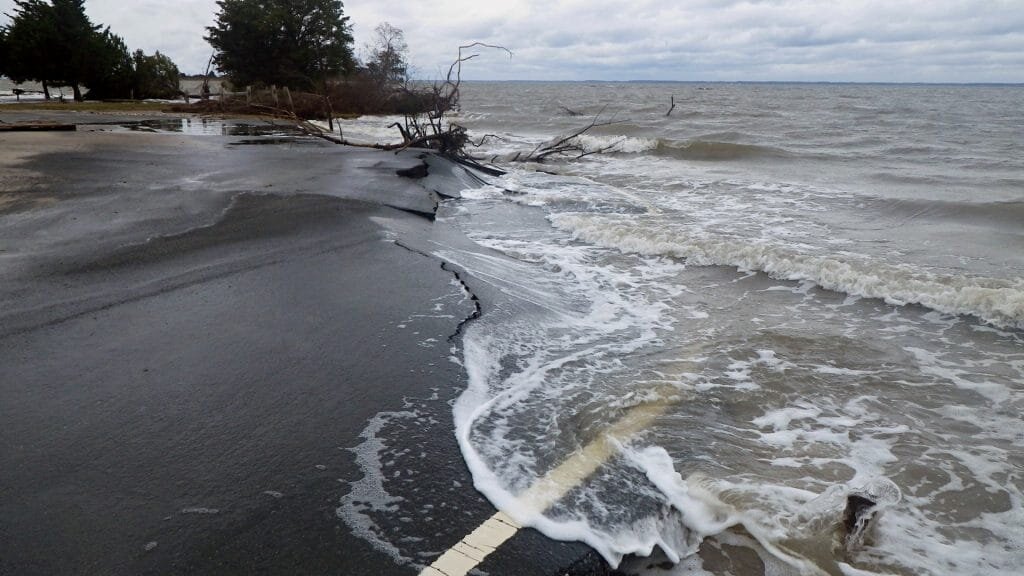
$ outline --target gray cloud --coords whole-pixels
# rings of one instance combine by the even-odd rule
[[[1024,82],[1024,4],[1018,0],[843,0],[693,0],[687,1],[637,0],[627,3],[608,0],[505,0],[496,4],[473,0],[349,0],[345,10],[353,21],[357,48],[367,42],[377,22],[388,21],[406,32],[415,70],[424,78],[440,77],[453,59],[459,44],[475,40],[504,45],[516,52],[512,61],[498,53],[483,54],[466,67],[465,77],[473,79],[579,80],[583,79],[738,80],[979,82]],[[88,14],[123,36],[130,47],[169,54],[184,71],[201,72],[211,52],[203,37],[216,12],[215,0],[88,0]],[[11,11],[12,0],[0,0],[0,12]]]

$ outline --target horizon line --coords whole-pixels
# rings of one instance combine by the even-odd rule
[[[610,80],[606,79],[558,80],[498,79],[463,79],[462,82],[486,82],[559,83],[619,83],[623,84],[634,83],[663,84],[829,84],[852,85],[884,85],[959,86],[1024,86],[1024,81],[1013,82],[1009,81],[882,81],[860,80],[666,80],[644,79]],[[432,82],[432,79],[416,79],[412,82]]]

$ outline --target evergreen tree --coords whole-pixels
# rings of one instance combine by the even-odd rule
[[[300,89],[321,89],[329,77],[348,73],[353,66],[351,29],[339,0],[218,0],[219,12],[214,26],[208,28],[207,40],[216,51],[214,62],[221,71],[228,74],[233,83],[243,86],[251,84],[282,85]]]
[[[132,93],[135,71],[132,56],[122,38],[113,34],[107,29],[102,33],[96,34],[88,40],[90,56],[81,63],[82,69],[81,83],[89,89],[88,95],[89,99],[129,98]]]
[[[134,75],[133,89],[135,98],[143,99],[152,98],[161,98],[165,99],[174,98],[182,93],[179,87],[180,71],[171,59],[157,51],[154,55],[150,56],[145,55],[142,50],[137,50],[133,57],[135,70]]]
[[[6,28],[0,28],[0,76],[5,76],[6,74],[5,70],[8,66],[9,58],[7,39],[7,32]]]
[[[56,18],[52,5],[41,0],[15,0],[16,7],[14,13],[10,15],[12,22],[2,30],[6,40],[5,58],[0,64],[0,72],[15,82],[36,81],[42,82],[47,99],[49,95],[47,85],[59,82],[60,78],[57,62],[56,44],[58,40]]]
[[[11,23],[5,30],[8,57],[5,61],[2,72],[16,82],[31,80],[42,82],[45,88],[47,84],[72,85],[76,101],[83,99],[79,87],[96,68],[93,62],[100,27],[92,24],[84,10],[84,0],[53,0],[49,3],[42,0],[15,0],[16,7]]]
[[[82,96],[79,86],[91,80],[96,81],[100,66],[96,60],[114,59],[113,55],[107,53],[107,49],[114,48],[114,44],[107,41],[99,31],[101,26],[92,24],[85,12],[83,0],[52,0],[52,7],[56,29],[55,61],[53,62],[58,74],[58,80],[63,84],[72,86],[75,100],[81,102]]]
[[[91,98],[129,98],[137,82],[136,63],[123,40],[108,29],[101,31],[101,26],[93,24],[85,13],[84,0],[14,0],[16,7],[10,24],[0,30],[0,73],[16,82],[37,81],[42,83],[47,97],[49,85],[71,85],[76,100],[82,100],[81,86],[87,87]],[[159,52],[155,57],[160,64],[150,67],[163,79],[168,77],[168,71],[173,69],[175,95],[177,87],[177,67]]]

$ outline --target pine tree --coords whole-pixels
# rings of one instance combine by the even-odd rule
[[[216,51],[214,62],[218,69],[228,74],[233,83],[241,86],[253,84],[282,85],[300,89],[321,89],[329,77],[346,74],[353,68],[352,39],[348,16],[344,15],[342,2],[335,0],[218,0],[220,9],[214,26],[207,28],[208,34],[206,38]]]
[[[0,64],[0,72],[15,82],[35,81],[42,82],[48,99],[47,85],[59,81],[59,72],[57,64],[56,43],[58,41],[56,19],[52,5],[41,0],[15,0],[16,8],[11,16],[12,22],[2,31],[5,38],[5,58]]]
[[[93,25],[85,13],[83,0],[53,0],[49,3],[41,0],[15,0],[16,7],[10,25],[5,28],[7,55],[1,72],[16,82],[31,80],[42,82],[45,90],[47,84],[72,85],[76,100],[82,100],[79,84],[85,83],[91,73],[96,70],[95,59],[100,26]]]
[[[83,76],[81,81],[89,90],[88,95],[89,99],[129,98],[132,93],[135,72],[134,63],[131,54],[122,38],[112,33],[109,29],[97,34],[88,40],[90,56],[81,63]]]
[[[179,86],[180,74],[179,70],[172,60],[158,51],[152,56],[145,55],[142,50],[137,50],[133,56],[135,72],[134,76],[133,89],[135,97],[140,99],[153,98],[175,98],[181,94]]]
[[[10,24],[0,30],[0,73],[16,82],[37,81],[42,83],[47,98],[49,85],[71,85],[76,100],[82,100],[81,86],[88,87],[90,98],[126,98],[131,95],[136,80],[135,63],[123,39],[98,25],[92,23],[86,14],[83,0],[14,0],[16,7]],[[176,76],[178,69],[167,59]]]
[[[7,41],[7,28],[0,28],[0,76],[6,75],[4,71],[8,67],[9,57],[9,49]]]
[[[51,63],[56,67],[59,82],[73,87],[75,101],[83,100],[79,85],[88,83],[91,75],[94,79],[98,68],[96,58],[108,58],[109,54],[93,52],[97,50],[103,50],[110,46],[100,35],[101,26],[92,24],[85,12],[84,0],[52,0],[52,8],[56,29],[55,61]]]

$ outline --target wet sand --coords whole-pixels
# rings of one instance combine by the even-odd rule
[[[465,375],[448,357],[459,327],[476,308],[451,272],[418,250],[436,231],[429,217],[438,198],[428,185],[395,174],[422,161],[413,154],[398,156],[307,141],[270,146],[242,146],[238,137],[83,132],[4,134],[0,153],[0,422],[0,574],[414,574],[416,566],[399,564],[355,534],[338,515],[339,499],[362,474],[350,449],[377,413],[402,409],[408,398],[434,397],[442,407],[462,389]],[[439,554],[495,512],[474,490],[455,443],[449,416],[430,431],[430,454],[419,473],[439,485],[464,487],[435,495],[459,513],[442,521],[425,547]],[[583,546],[551,542],[525,530],[480,567],[493,574],[547,574],[575,564],[577,573],[600,570]],[[384,225],[389,222],[404,230],[399,243]]]

